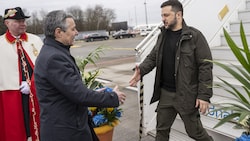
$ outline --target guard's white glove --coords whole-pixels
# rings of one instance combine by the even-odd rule
[[[26,95],[30,93],[30,88],[27,82],[26,81],[22,81],[20,87],[20,89],[21,93],[26,94]]]

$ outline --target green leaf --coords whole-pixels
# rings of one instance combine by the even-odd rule
[[[244,97],[245,96],[241,94],[234,86],[227,82],[219,78],[219,79],[233,90],[235,91],[233,92],[228,89],[224,87],[225,90],[232,94],[239,100],[241,100],[239,101],[245,103],[249,105],[249,104],[248,100]]]
[[[220,120],[214,127],[215,128],[216,128],[226,123],[226,122],[230,122],[231,121],[235,118],[239,116],[241,114],[236,113],[232,113],[234,114],[231,114]]]
[[[248,67],[250,62],[250,57],[249,48],[246,38],[245,31],[244,33],[244,28],[241,20],[240,27],[240,33],[243,46],[244,50],[245,51],[248,62]]]
[[[211,111],[211,112],[218,111],[233,111],[233,112],[219,121],[214,127],[215,128],[219,127],[227,122],[229,122],[233,123],[237,125],[236,127],[245,129],[246,133],[250,133],[250,78],[250,56],[249,49],[245,34],[242,23],[241,21],[240,26],[240,34],[243,47],[243,49],[237,46],[228,33],[225,29],[223,29],[226,40],[231,50],[241,65],[241,66],[231,64],[231,66],[226,65],[217,61],[207,60],[206,61],[212,62],[222,68],[230,74],[232,75],[232,77],[239,81],[244,91],[239,91],[236,86],[220,78],[218,79],[221,80],[224,84],[225,85],[219,84],[214,84],[214,87],[222,88],[223,89],[230,94],[234,96],[234,98],[229,98],[227,99],[232,101],[223,102],[216,104],[212,104],[217,107],[216,109]],[[246,123],[248,124],[244,124],[241,122],[245,120],[249,121]],[[236,121],[235,118],[239,118]]]
[[[237,46],[228,33],[225,29],[223,29],[224,33],[224,35],[228,44],[235,56],[245,69],[249,72],[250,72],[250,68],[248,63],[247,61],[241,52],[241,49]]]
[[[219,66],[228,72],[236,79],[249,89],[250,89],[250,83],[246,78],[242,76],[238,73],[229,67],[221,63],[214,61],[212,61],[213,63]]]
[[[94,64],[92,65],[96,66],[96,60],[97,62],[100,58],[100,55],[105,53],[103,52],[106,50],[112,49],[107,47],[101,46],[100,46],[88,54],[86,58],[83,59],[78,57],[77,59],[76,57],[76,62],[80,72],[81,72],[81,77],[82,75],[83,82],[87,87],[91,89],[95,89],[103,86],[101,82],[96,81],[96,77],[100,74],[100,70],[99,69],[95,70],[92,70],[88,72],[85,72],[85,69],[88,64]]]
[[[250,77],[249,73],[244,70],[244,69],[239,67],[239,66],[231,64],[243,75],[244,78],[245,76],[246,80],[250,81]]]

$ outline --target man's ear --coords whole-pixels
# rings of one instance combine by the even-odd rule
[[[62,32],[61,28],[56,28],[55,31],[55,38],[60,38],[61,36],[61,32]]]
[[[179,11],[176,13],[177,17],[182,17],[182,13],[183,12]]]
[[[7,26],[9,22],[8,20],[4,20],[4,24]]]

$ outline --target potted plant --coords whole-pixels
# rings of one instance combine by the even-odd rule
[[[87,57],[83,58],[78,57],[77,59],[76,57],[76,62],[81,74],[83,82],[87,87],[91,89],[95,89],[103,87],[103,84],[98,81],[96,81],[97,76],[100,74],[100,69],[98,69],[87,71],[85,70],[87,65],[90,64],[94,64],[92,65],[96,66],[96,64],[95,62],[100,59],[100,54],[101,54],[105,53],[103,51],[107,49],[102,46],[100,46],[93,51],[88,54]]]
[[[228,82],[220,78],[219,79],[224,83],[222,84],[215,84],[215,86],[219,87],[225,90],[229,94],[233,95],[233,98],[229,98],[229,100],[228,101],[216,104],[219,108],[215,109],[215,111],[227,111],[232,110],[233,112],[227,116],[221,119],[214,127],[215,128],[220,126],[227,122],[231,122],[234,123],[236,128],[244,129],[244,132],[243,132],[241,137],[237,138],[236,141],[245,141],[250,140],[250,74],[250,53],[243,26],[241,21],[240,26],[240,31],[241,39],[243,46],[243,48],[237,46],[228,33],[225,29],[223,29],[226,40],[231,50],[241,65],[239,66],[231,64],[231,66],[228,66],[218,61],[210,61],[219,66],[232,75],[233,77],[234,78],[240,82],[242,89],[243,87],[243,92],[238,89],[234,86]]]
[[[100,141],[112,141],[113,130],[114,126],[118,125],[119,121],[119,117],[120,118],[122,113],[122,109],[118,107],[100,108],[102,107],[89,107],[89,114],[91,118],[92,124],[94,128],[94,130],[98,137]],[[88,88],[96,90],[99,89],[104,88],[106,92],[107,91],[112,91],[112,88],[106,87],[100,82],[96,80],[97,77],[100,73],[100,69],[96,69],[88,71],[86,71],[86,65],[90,63],[96,66],[96,61],[100,59],[100,54],[105,50],[109,49],[102,46],[100,46],[93,51],[88,54],[86,58],[82,59],[83,58],[77,58],[76,61],[82,76],[83,82]]]
[[[100,141],[112,141],[112,137],[114,128],[119,122],[119,118],[121,117],[122,109],[120,108],[112,108],[114,107],[108,108],[103,108],[93,107],[89,107],[89,112],[92,118],[93,126],[94,126],[94,130],[98,137]]]

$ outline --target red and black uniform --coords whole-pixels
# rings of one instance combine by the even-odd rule
[[[33,77],[33,72],[35,60],[37,55],[41,48],[43,43],[39,37],[32,34],[26,33],[22,34],[18,37],[12,36],[8,30],[4,35],[0,36],[0,100],[0,141],[27,141],[27,137],[31,136],[33,141],[39,140],[39,109],[35,89]],[[30,89],[30,95],[25,95],[20,92],[20,85],[22,81],[29,81]]]

